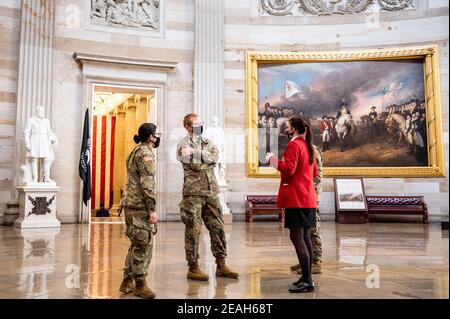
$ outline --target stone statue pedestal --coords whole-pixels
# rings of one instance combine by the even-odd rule
[[[223,184],[219,183],[219,190],[220,188],[219,198],[222,209],[222,212],[224,224],[232,224],[232,215],[230,209],[227,204],[226,201],[226,194],[229,189],[229,187],[227,184]]]
[[[29,183],[25,186],[19,187],[17,189],[19,193],[19,218],[15,221],[14,226],[20,228],[49,228],[60,227],[60,222],[56,217],[56,209],[57,193],[59,192],[60,188],[56,186],[56,183]]]

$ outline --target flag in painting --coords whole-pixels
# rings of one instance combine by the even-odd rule
[[[382,92],[383,96],[383,104],[395,98],[400,90],[403,86],[403,83],[399,82],[395,82],[388,85],[387,85],[383,88]]]
[[[286,99],[288,99],[297,94],[298,94],[301,99],[305,99],[301,90],[296,83],[295,83],[291,81],[286,81]]]

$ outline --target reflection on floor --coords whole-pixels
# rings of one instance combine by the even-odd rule
[[[184,226],[180,223],[160,223],[148,279],[149,284],[157,294],[157,298],[448,298],[449,280],[448,254],[449,250],[448,231],[442,232],[439,224],[396,224],[340,225],[326,222],[322,224],[324,255],[323,274],[314,276],[317,291],[306,294],[288,294],[288,286],[298,277],[288,269],[296,261],[287,231],[278,222],[255,222],[254,224],[238,223],[226,226],[229,251],[228,263],[242,275],[239,280],[213,277],[215,264],[209,248],[209,238],[206,230],[202,232],[201,265],[211,276],[210,282],[193,282],[186,279],[186,265],[183,248]],[[129,242],[123,233],[125,225],[117,223],[118,219],[113,219],[111,223],[94,223],[90,225],[63,225],[61,230],[44,229],[22,230],[0,226],[0,298],[135,298],[131,295],[121,295],[118,290],[122,277],[122,269]],[[379,269],[379,288],[367,288],[377,285],[376,274]]]

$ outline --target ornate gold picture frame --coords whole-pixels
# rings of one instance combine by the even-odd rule
[[[417,118],[423,117],[422,140],[418,142],[415,133],[407,132],[405,125],[406,112],[403,117],[403,122],[397,123],[389,116],[397,112],[397,108],[402,109],[410,107],[405,103],[400,106],[388,101],[386,106],[385,100],[396,95],[402,86],[409,85],[398,82],[386,86],[382,92],[384,105],[371,107],[381,109],[378,114],[384,130],[391,124],[395,127],[399,138],[398,145],[394,139],[392,149],[385,149],[395,155],[399,148],[406,150],[410,146],[412,154],[422,151],[421,165],[416,165],[410,161],[404,166],[400,165],[368,166],[327,166],[327,159],[324,164],[324,176],[397,177],[445,177],[445,165],[442,132],[439,57],[438,45],[422,47],[407,47],[403,48],[348,51],[297,52],[258,52],[248,51],[246,55],[246,126],[247,130],[246,141],[247,177],[278,177],[279,173],[275,169],[262,165],[261,156],[265,151],[259,150],[259,139],[265,138],[259,129],[261,121],[267,120],[261,112],[262,107],[266,111],[274,109],[287,119],[291,111],[282,110],[270,105],[272,95],[264,98],[268,101],[262,105],[261,97],[266,93],[260,91],[258,77],[262,69],[272,68],[273,70],[264,74],[265,82],[270,84],[272,74],[276,74],[277,67],[287,66],[292,73],[292,68],[315,64],[322,68],[333,63],[352,62],[362,65],[364,61],[371,63],[378,61],[389,63],[400,62],[419,65],[422,78],[419,82],[423,84],[422,101],[417,100],[416,104],[421,106],[422,114],[417,113]],[[306,103],[308,97],[302,93],[303,89],[301,85],[284,78],[286,85],[286,93],[282,92],[284,101],[293,94],[298,99],[297,104]],[[352,147],[347,146],[346,139],[335,141],[334,149],[335,158],[343,158]],[[342,99],[342,103],[337,108],[345,109],[350,102]],[[383,130],[378,137],[371,140],[387,139]],[[321,143],[322,136],[320,132],[315,134],[315,140]],[[316,128],[320,122],[320,117],[316,114],[314,121]],[[276,120],[271,119],[275,127],[280,125],[279,131],[283,134],[281,124],[275,124]],[[358,119],[358,125],[363,125],[360,119],[365,117],[361,115]],[[330,123],[337,122],[337,118],[333,117]],[[411,112],[414,121],[416,109]],[[342,153],[337,153],[339,145]],[[359,130],[368,135],[372,133]],[[389,71],[395,73],[395,69]],[[411,124],[412,120],[406,124]]]

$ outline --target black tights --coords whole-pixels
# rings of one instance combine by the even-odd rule
[[[298,259],[301,266],[302,272],[302,276],[300,279],[300,281],[310,284],[312,284],[312,277],[311,273],[312,263],[312,249],[311,232],[311,228],[296,227],[290,229],[290,238],[295,248]]]

